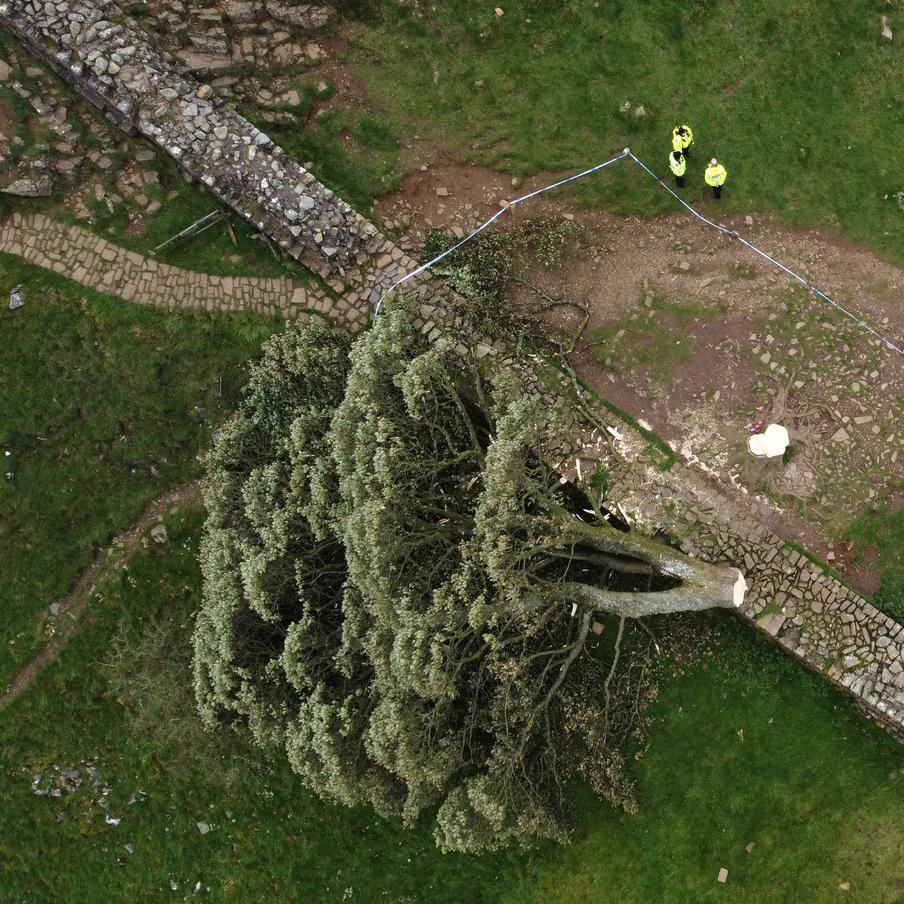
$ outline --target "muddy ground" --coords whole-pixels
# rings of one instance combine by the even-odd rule
[[[702,461],[723,484],[768,498],[774,513],[771,526],[787,539],[798,540],[829,561],[863,592],[873,592],[878,579],[868,556],[859,563],[840,536],[857,515],[879,504],[901,507],[904,478],[904,357],[752,252],[684,213],[650,220],[569,209],[548,194],[520,206],[496,222],[500,228],[538,216],[565,217],[579,226],[573,247],[556,267],[546,270],[527,256],[518,262],[519,274],[548,294],[575,300],[589,308],[590,316],[570,356],[575,369],[607,399],[645,421],[688,459]],[[763,216],[718,219],[808,279],[899,347],[904,339],[904,272],[852,243],[817,231],[782,228]],[[406,178],[399,190],[376,204],[377,221],[417,252],[428,229],[439,227],[460,237],[511,198],[551,181],[545,173],[514,187],[509,178],[484,169],[439,162]],[[785,425],[792,443],[784,458],[761,462],[747,452],[747,438],[773,421]],[[547,312],[547,327],[570,345],[585,316],[577,307],[558,306]],[[531,305],[531,291],[512,283],[511,297],[523,305]],[[717,219],[720,211],[709,201],[704,213]]]

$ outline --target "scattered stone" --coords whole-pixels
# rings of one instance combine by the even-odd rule
[[[164,524],[160,523],[150,530],[150,538],[156,543],[163,545],[167,543],[168,539],[168,534]]]
[[[501,8],[497,7],[495,9],[495,14],[497,17],[501,17],[504,13],[504,12]]]
[[[723,867],[719,869],[718,878],[718,882],[723,884],[727,882],[728,874],[728,870]]]
[[[207,822],[203,821],[196,822],[196,824],[200,834],[205,835],[210,832],[211,828]]]
[[[436,195],[439,197],[447,197],[451,195],[447,187],[437,187],[435,190]]]
[[[842,426],[832,435],[831,439],[833,442],[840,443],[844,443],[849,441],[850,437],[846,430]]]
[[[752,216],[746,214],[745,219],[745,224],[748,226],[753,226],[754,222]]]
[[[245,23],[253,21],[255,17],[255,10],[251,3],[244,0],[228,0],[225,7],[226,16],[234,23]]]
[[[4,61],[0,59],[0,81],[5,82],[9,77],[13,69]]]
[[[331,15],[330,7],[326,6],[309,4],[296,4],[289,2],[280,2],[280,0],[266,0],[266,9],[270,16],[279,22],[306,30],[315,30],[323,27],[329,22]]]
[[[24,197],[48,197],[52,192],[53,182],[49,175],[45,174],[40,176],[32,178],[28,177],[19,179],[0,189],[3,193],[13,195]]]
[[[888,20],[887,16],[883,15],[881,17],[881,30],[882,37],[889,41],[893,40],[893,33]]]
[[[844,882],[839,884],[839,890],[846,892],[850,890],[851,886],[850,882]]]
[[[745,847],[745,849],[748,854],[753,852],[753,851],[755,847],[755,842],[749,842]]]
[[[15,310],[24,306],[25,302],[25,296],[24,291],[21,285],[17,285],[10,291],[9,310]]]

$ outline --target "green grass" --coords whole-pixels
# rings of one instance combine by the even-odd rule
[[[169,543],[139,551],[125,572],[92,603],[90,622],[28,693],[0,718],[0,876],[5,902],[188,901],[196,881],[210,888],[208,900],[239,901],[479,902],[506,904],[679,904],[729,900],[741,904],[820,904],[839,900],[838,884],[850,881],[853,900],[875,904],[899,900],[904,871],[903,749],[867,723],[840,695],[728,616],[706,619],[711,631],[697,636],[698,659],[667,674],[655,709],[649,753],[630,768],[638,784],[640,814],[622,815],[586,794],[571,845],[477,857],[443,856],[434,849],[427,825],[409,833],[363,809],[332,808],[310,797],[280,759],[269,764],[237,738],[207,737],[193,721],[187,641],[201,583],[195,556],[201,514],[190,511],[168,520]],[[56,767],[84,769],[90,757],[109,792],[105,797],[86,778],[76,791],[56,798],[32,793],[34,775],[45,789]],[[715,882],[722,865],[730,871],[726,887]],[[203,836],[195,825],[201,820],[213,828]],[[107,814],[123,820],[115,828],[104,821]]]
[[[3,470],[13,478],[0,481],[0,566],[3,616],[0,620],[0,687],[42,641],[42,615],[93,558],[95,549],[133,521],[148,502],[170,486],[198,473],[197,453],[207,444],[212,429],[234,405],[245,378],[247,360],[257,352],[261,339],[276,328],[276,322],[253,316],[162,312],[103,296],[7,255],[0,255],[2,286],[25,285],[27,305],[14,313],[0,308],[4,340],[0,347],[0,384],[3,388],[3,415],[0,430]]]
[[[505,15],[496,17],[493,4],[448,0],[424,13],[384,3],[383,26],[354,26],[348,58],[367,88],[375,113],[389,120],[403,143],[413,142],[415,135],[460,157],[519,175],[548,170],[556,172],[598,163],[628,145],[664,177],[672,127],[680,121],[692,125],[696,138],[685,198],[714,210],[703,181],[703,160],[716,154],[730,175],[719,211],[745,213],[768,210],[788,223],[819,225],[861,241],[895,261],[904,261],[904,214],[892,197],[904,184],[897,162],[904,139],[904,120],[899,115],[904,58],[897,43],[880,37],[879,13],[887,14],[896,33],[904,32],[904,14],[898,6],[858,0],[842,5],[806,0],[790,8],[780,0],[761,0],[740,4],[724,0],[677,4],[664,0],[636,3],[619,0],[501,3]],[[632,163],[624,162],[576,185],[569,195],[578,202],[626,213],[657,214],[675,209],[674,202]],[[624,100],[632,101],[631,114],[618,112]],[[633,108],[643,104],[647,116],[635,118]]]
[[[375,198],[394,189],[400,179],[396,170],[398,142],[395,128],[389,120],[366,114],[358,109],[338,109],[326,113],[302,130],[278,125],[267,125],[266,130],[298,163],[313,162],[311,173],[366,217]]]
[[[846,533],[845,538],[853,540],[860,556],[869,547],[874,547],[877,553],[876,567],[883,573],[881,583],[873,598],[876,606],[900,622],[904,622],[904,507],[893,511],[887,509],[862,515],[854,522]]]

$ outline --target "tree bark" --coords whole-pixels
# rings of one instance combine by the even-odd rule
[[[580,606],[635,618],[652,615],[717,608],[738,608],[743,601],[747,586],[744,576],[737,568],[713,565],[685,555],[663,544],[635,532],[624,533],[606,524],[586,524],[574,518],[567,528],[571,540],[612,555],[626,556],[646,562],[659,573],[678,579],[682,583],[675,588],[659,591],[618,592],[579,582],[568,582],[563,586],[570,598]]]

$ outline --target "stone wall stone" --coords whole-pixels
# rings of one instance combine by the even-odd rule
[[[376,279],[374,259],[394,249],[379,231],[274,144],[272,140],[215,95],[212,89],[192,76],[181,64],[154,44],[117,5],[107,0],[15,0],[0,3],[0,23],[14,33],[34,52],[127,131],[143,134],[172,156],[186,174],[207,186],[212,192],[338,290],[358,290],[357,304],[365,315]]]

